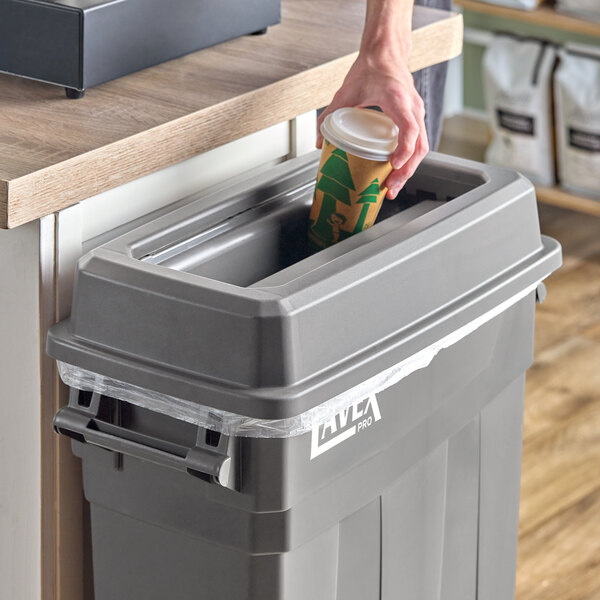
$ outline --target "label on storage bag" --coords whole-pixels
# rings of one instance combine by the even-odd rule
[[[600,152],[600,134],[595,134],[591,132],[584,131],[572,128],[569,128],[569,144],[571,147],[590,152]]]
[[[522,115],[499,109],[497,109],[497,114],[499,126],[509,131],[525,135],[529,135],[533,136],[535,133],[535,123],[534,118],[526,115]]]

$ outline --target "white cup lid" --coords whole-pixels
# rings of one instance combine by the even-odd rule
[[[380,161],[387,161],[397,146],[399,132],[398,128],[391,119],[381,112],[370,109],[346,107],[338,109],[326,117],[321,126],[321,133],[325,139],[344,151],[366,159]]]

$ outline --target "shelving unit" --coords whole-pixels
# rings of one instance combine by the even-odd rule
[[[589,21],[561,13],[544,4],[531,11],[522,10],[490,4],[476,0],[454,0],[455,5],[473,13],[508,19],[575,34],[596,37],[600,44],[600,22]],[[482,160],[488,134],[486,124],[468,116],[460,115],[451,118],[444,128],[446,139],[444,143],[446,148],[467,158]],[[545,203],[600,217],[600,201],[572,194],[556,186],[552,187],[536,186],[537,200]]]
[[[457,115],[445,120],[442,140],[439,150],[445,153],[453,154],[470,160],[483,161],[485,149],[488,142],[488,127],[485,121],[466,115]],[[550,187],[536,186],[537,201],[595,216],[600,218],[600,200],[574,195],[556,186]]]
[[[600,22],[588,21],[561,13],[548,6],[543,4],[534,10],[530,11],[516,9],[490,4],[476,0],[454,0],[454,4],[470,11],[488,15],[512,19],[540,26],[553,28],[579,34],[600,37]]]
[[[552,187],[548,187],[536,186],[536,192],[538,201],[560,207],[569,209],[599,217],[600,217],[600,200],[596,200],[589,198],[574,195],[556,186]]]

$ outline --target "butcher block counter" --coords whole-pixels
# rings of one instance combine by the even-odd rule
[[[281,24],[271,27],[265,36],[246,36],[119,79],[88,90],[81,100],[66,100],[63,88],[0,74],[0,228],[11,228],[68,207],[82,200],[257,131],[328,104],[356,56],[361,36],[365,6],[365,0],[283,0]],[[414,12],[413,44],[410,67],[414,71],[459,55],[462,43],[462,16],[419,7]]]

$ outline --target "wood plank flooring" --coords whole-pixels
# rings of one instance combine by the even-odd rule
[[[539,205],[542,232],[559,240],[563,246],[564,266],[547,280],[548,297],[538,308],[536,319],[536,360],[528,373],[526,393],[516,600],[600,600],[600,219],[550,206]]]

